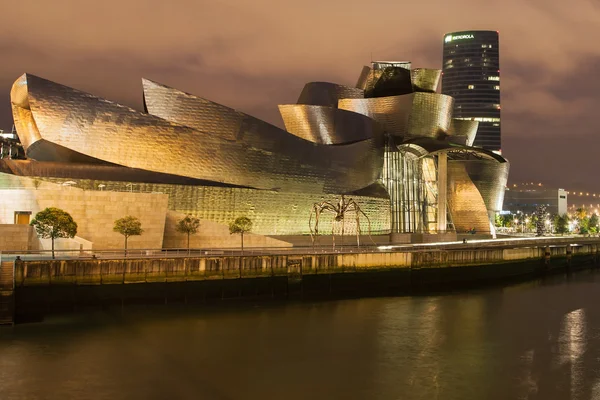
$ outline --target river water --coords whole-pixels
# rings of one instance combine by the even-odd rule
[[[0,329],[0,399],[62,399],[464,399],[600,399],[600,273],[587,271],[568,276],[559,276],[519,285],[440,295],[222,307],[158,306],[114,310],[50,318],[43,322]]]

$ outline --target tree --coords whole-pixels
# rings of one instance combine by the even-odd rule
[[[588,224],[589,231],[592,233],[596,233],[598,230],[599,220],[598,215],[594,213],[589,217]]]
[[[190,252],[190,235],[197,233],[200,225],[200,221],[199,219],[188,214],[185,217],[178,221],[176,228],[177,231],[184,234],[187,234],[187,240],[188,256]]]
[[[251,231],[252,227],[252,222],[248,217],[242,216],[243,217],[238,217],[235,221],[230,224],[229,227],[230,234],[234,234],[238,233],[241,234],[241,243],[242,255],[244,248],[244,233]]]
[[[138,218],[131,216],[126,216],[115,221],[114,224],[113,231],[117,232],[121,234],[125,237],[125,256],[127,256],[127,244],[129,236],[136,236],[141,235],[144,231],[141,226],[141,222]]]
[[[30,224],[35,227],[38,235],[42,238],[46,239],[50,238],[52,241],[52,258],[55,259],[55,238],[73,238],[77,232],[77,225],[69,213],[58,208],[50,207],[38,212]]]
[[[581,221],[587,217],[587,210],[584,208],[578,208],[575,213],[576,218],[580,221]]]
[[[504,220],[503,216],[498,213],[496,213],[495,216],[495,226],[498,227],[504,227]]]
[[[565,214],[561,215],[556,215],[554,218],[554,224],[556,233],[561,234],[563,234],[568,233],[569,229],[568,223],[569,225],[568,216]]]

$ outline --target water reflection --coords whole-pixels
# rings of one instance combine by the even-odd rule
[[[560,277],[523,285],[449,295],[373,299],[218,309],[159,307],[55,318],[41,324],[24,325],[0,331],[0,399],[61,399],[70,398],[119,399],[307,399],[591,399],[600,397],[600,322],[598,273],[584,272],[567,279]]]

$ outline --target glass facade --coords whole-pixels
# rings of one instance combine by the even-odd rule
[[[479,121],[479,126],[474,145],[492,151],[501,151],[501,127],[500,116],[501,112],[500,91],[499,41],[498,31],[464,31],[449,33],[444,35],[442,93],[454,97],[455,101],[454,110],[454,118]]]

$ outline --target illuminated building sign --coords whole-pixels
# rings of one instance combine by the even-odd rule
[[[474,35],[472,34],[464,34],[462,35],[447,35],[445,38],[445,42],[447,43],[455,40],[474,39]]]

